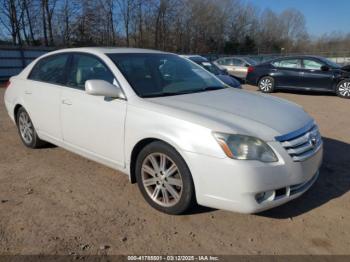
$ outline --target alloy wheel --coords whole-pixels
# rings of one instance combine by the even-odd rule
[[[18,121],[19,130],[22,138],[25,143],[29,145],[30,144],[33,142],[34,137],[35,133],[33,125],[28,115],[25,111],[21,111],[19,116]]]
[[[171,207],[177,204],[180,200],[182,194],[183,188],[183,182],[181,174],[177,166],[172,159],[168,156],[162,153],[152,153],[145,158],[142,164],[141,175],[143,185],[147,193],[152,200],[159,205],[165,207]]]
[[[350,97],[350,82],[344,81],[346,82],[341,83],[338,89],[339,94],[344,97]]]
[[[267,92],[271,91],[273,84],[271,80],[272,79],[266,78],[265,78],[261,80],[259,84],[260,89],[265,92]]]

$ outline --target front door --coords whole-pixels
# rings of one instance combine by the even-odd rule
[[[95,79],[104,80],[113,84],[115,81],[114,76],[107,66],[98,58],[91,55],[80,53],[82,54],[74,54],[71,61],[71,67],[68,74],[67,81],[67,87],[62,87],[61,102],[61,112],[63,139],[65,143],[91,155],[99,157],[101,159],[120,166],[124,166],[124,128],[127,104],[125,100],[117,99],[112,99],[105,97],[88,95],[85,91],[85,81]]]
[[[303,78],[304,87],[307,88],[313,89],[328,90],[332,90],[332,84],[334,79],[334,75],[332,70],[324,71],[321,70],[321,68],[324,64],[322,62],[315,59],[303,59],[303,69],[304,73]]]

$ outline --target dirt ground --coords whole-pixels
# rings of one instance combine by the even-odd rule
[[[6,113],[3,100],[4,89],[0,88],[0,254],[137,254],[141,255],[154,254],[350,254],[350,171],[350,100],[342,99],[331,94],[293,93],[280,92],[272,94],[295,102],[303,106],[317,121],[324,139],[325,156],[319,179],[311,189],[300,198],[288,204],[260,214],[246,215],[199,207],[190,214],[181,216],[171,216],[160,213],[149,207],[140,194],[136,185],[129,184],[127,177],[113,170],[57,147],[35,150],[28,149],[23,146],[15,128]],[[256,90],[256,88],[246,86],[245,89]]]

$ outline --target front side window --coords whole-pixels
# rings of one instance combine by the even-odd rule
[[[321,70],[321,68],[323,65],[323,64],[314,60],[306,59],[303,60],[304,66],[305,69],[316,70]]]
[[[286,68],[291,68],[300,69],[301,67],[301,60],[299,59],[288,59],[286,60],[282,60],[276,61],[272,63],[275,67]]]
[[[176,55],[168,54],[157,54],[137,53],[121,54],[107,54],[116,65],[139,97],[152,97],[174,95],[189,93],[201,92],[226,88],[224,84],[200,66]]]
[[[108,68],[97,58],[93,56],[84,54],[74,54],[73,57],[70,72],[68,72],[67,81],[68,86],[78,89],[85,90],[85,82],[88,80],[104,80],[112,84],[114,83],[114,76]]]
[[[34,80],[55,84],[64,84],[65,82],[65,72],[69,56],[69,54],[63,54],[59,55],[55,55],[46,57],[42,59],[35,65],[28,78],[32,80]]]

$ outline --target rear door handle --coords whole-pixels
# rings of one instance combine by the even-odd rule
[[[24,94],[28,95],[32,94],[32,92],[27,90],[26,91],[25,89]]]
[[[62,104],[68,105],[72,105],[72,102],[66,99],[63,99],[62,102]]]

